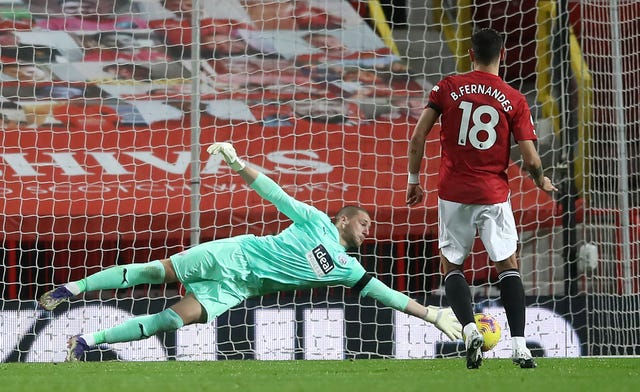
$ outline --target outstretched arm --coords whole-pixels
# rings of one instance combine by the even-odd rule
[[[461,325],[454,314],[451,308],[442,308],[434,306],[424,306],[400,292],[390,288],[376,278],[364,275],[370,279],[363,288],[361,292],[361,296],[369,296],[379,301],[385,305],[433,324],[452,340],[461,339],[462,337]]]
[[[247,166],[244,167],[244,168],[239,171],[238,172],[239,175],[250,185],[254,182],[260,173],[255,169],[251,167]]]
[[[239,158],[234,147],[231,143],[223,142],[216,142],[207,148],[208,152],[213,155],[220,154],[231,169],[237,172],[260,196],[274,204],[276,208],[295,222],[307,221],[321,213],[318,210],[304,203],[297,200],[289,195],[277,184],[270,178],[256,169],[245,164],[243,160]]]
[[[215,142],[207,148],[207,152],[212,155],[220,154],[228,165],[234,170],[250,185],[254,182],[260,173],[256,169],[246,166],[243,160],[240,159],[231,143],[221,142]]]

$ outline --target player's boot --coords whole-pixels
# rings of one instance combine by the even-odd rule
[[[67,354],[65,361],[67,362],[80,361],[84,360],[84,353],[90,349],[90,348],[85,341],[80,335],[72,336],[68,341],[67,346],[68,349]]]
[[[45,293],[39,298],[38,302],[41,307],[49,311],[54,309],[61,303],[68,300],[69,298],[73,297],[73,294],[63,286],[57,288],[49,291]]]
[[[466,356],[467,366],[468,369],[476,369],[480,367],[482,362],[482,353],[481,349],[483,345],[484,341],[482,335],[477,331],[472,331],[465,339]]]
[[[513,351],[512,360],[514,364],[518,365],[522,368],[533,368],[537,367],[537,363],[535,361],[528,348],[522,349],[517,349]]]

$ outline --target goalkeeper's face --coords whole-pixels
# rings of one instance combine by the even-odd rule
[[[358,213],[350,217],[342,216],[338,225],[338,230],[346,248],[356,248],[360,247],[368,235],[371,225],[371,219],[368,213],[359,210]]]

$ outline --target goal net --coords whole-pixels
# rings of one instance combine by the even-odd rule
[[[539,147],[546,172],[562,189],[553,196],[539,191],[521,168],[518,151],[514,149],[509,170],[512,202],[520,235],[521,270],[527,296],[527,342],[535,355],[554,357],[638,353],[638,302],[637,207],[638,111],[635,96],[638,2],[621,1],[618,12],[604,1],[464,1],[227,0],[0,0],[0,109],[2,125],[0,156],[0,242],[1,246],[0,361],[62,362],[68,336],[111,327],[133,316],[157,312],[176,302],[185,291],[180,285],[144,285],[129,289],[86,293],[50,313],[39,309],[34,299],[51,288],[112,266],[166,258],[201,242],[243,234],[269,235],[287,227],[291,222],[205,149],[213,141],[232,141],[241,156],[277,181],[288,193],[333,215],[346,203],[368,208],[374,221],[370,237],[354,254],[381,281],[425,304],[446,305],[438,261],[436,211],[439,152],[437,131],[429,137],[422,181],[428,197],[422,206],[409,208],[405,204],[408,140],[433,85],[445,75],[469,70],[468,37],[475,28],[491,27],[506,33],[506,58],[501,77],[527,95],[539,136]],[[274,294],[245,301],[208,324],[193,325],[141,341],[102,346],[88,353],[87,360],[118,359],[136,361],[254,359],[440,358],[463,355],[463,342],[451,342],[433,326],[390,309],[341,286]],[[503,325],[503,339],[487,357],[510,357],[509,329],[500,303],[495,271],[478,241],[465,264],[477,311],[493,313]]]

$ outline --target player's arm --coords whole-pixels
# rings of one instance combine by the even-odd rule
[[[431,107],[426,107],[422,113],[415,127],[409,143],[408,154],[408,182],[406,203],[411,206],[415,205],[422,202],[424,193],[420,185],[420,173],[425,147],[426,138],[433,127],[439,116],[439,113]]]
[[[217,142],[208,147],[207,150],[212,155],[220,154],[228,165],[240,175],[260,196],[274,204],[276,208],[295,222],[305,221],[315,214],[317,210],[310,206],[295,199],[289,195],[276,183],[266,175],[247,165],[238,157],[234,148],[230,143],[222,142]]]
[[[557,189],[548,177],[544,176],[541,160],[534,143],[532,140],[522,140],[518,142],[523,160],[523,167],[530,175],[537,186],[541,189],[548,192],[553,191],[557,191]]]
[[[360,296],[367,296],[375,299],[385,305],[433,324],[452,340],[461,339],[462,335],[461,325],[454,314],[451,308],[442,308],[434,306],[424,306],[400,292],[390,288],[376,278],[366,273],[354,287],[354,289],[360,291]]]

